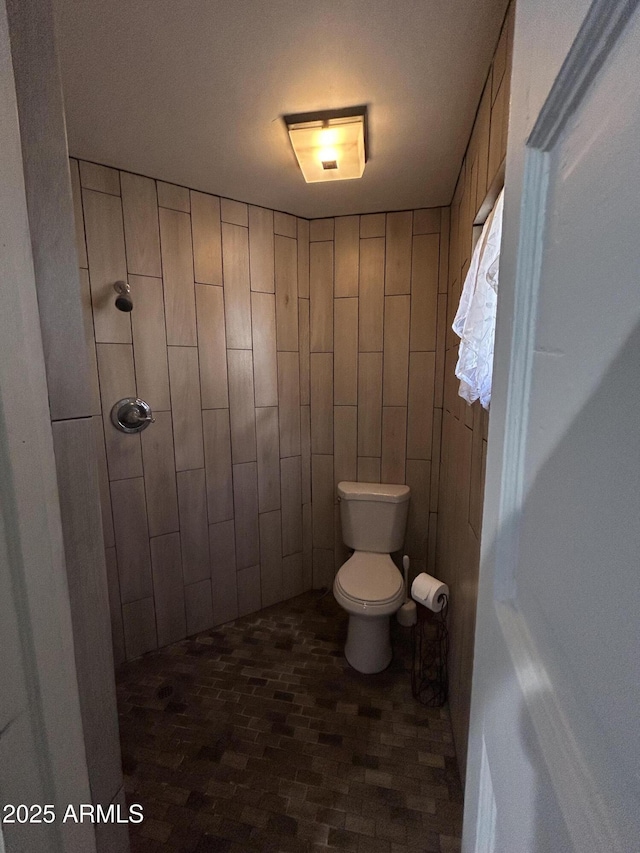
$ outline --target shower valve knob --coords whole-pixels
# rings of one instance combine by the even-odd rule
[[[138,433],[145,429],[149,424],[155,422],[151,408],[144,400],[134,397],[129,397],[118,401],[113,407],[111,411],[111,420],[115,427],[121,431],[127,433]]]

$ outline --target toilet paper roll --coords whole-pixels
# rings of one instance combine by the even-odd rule
[[[448,597],[449,593],[448,586],[437,579],[425,573],[420,573],[413,582],[411,589],[411,596],[417,602],[423,605],[434,612],[439,612],[442,608],[444,603],[444,599],[439,597],[444,594]]]

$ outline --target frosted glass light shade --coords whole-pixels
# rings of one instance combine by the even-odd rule
[[[324,120],[322,119],[286,124],[293,149],[306,182],[330,181],[360,178],[363,173],[366,161],[365,142],[365,115],[355,115]]]

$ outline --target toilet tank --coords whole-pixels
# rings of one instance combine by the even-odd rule
[[[360,483],[343,481],[338,484],[343,541],[346,545],[354,550],[381,553],[389,553],[399,550],[403,543],[409,504],[410,490],[407,485]]]

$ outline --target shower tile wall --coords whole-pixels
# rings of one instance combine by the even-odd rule
[[[433,565],[435,555],[444,360],[449,214],[448,207],[315,220],[310,221],[310,297],[309,336],[313,538],[313,586],[330,586],[335,572],[347,556],[342,541],[336,486],[340,480],[409,484],[412,493],[404,552],[411,556],[413,574]]]
[[[347,555],[342,542],[336,488],[341,479],[409,484],[413,491],[405,546],[415,573],[434,564],[444,360],[445,283],[448,248],[448,209],[428,209],[308,221],[83,161],[71,160],[87,334],[91,352],[94,423],[101,464],[102,504],[116,662],[315,588],[329,585]],[[157,421],[137,437],[115,431],[109,410],[118,399],[135,394],[149,401]],[[116,311],[113,282],[128,279],[135,307],[131,315]]]
[[[90,344],[93,424],[99,453],[102,508],[115,658],[118,662],[301,593],[312,586],[309,371],[309,223],[292,216],[196,192],[178,186],[72,159],[71,166],[87,340]],[[118,399],[135,394],[149,401],[157,421],[140,435],[124,435],[111,426],[110,409]],[[130,282],[135,309],[129,315],[115,309],[113,283],[120,279]]]
[[[477,401],[471,408],[458,395],[458,381],[455,376],[459,340],[451,328],[472,254],[475,222],[484,222],[503,184],[507,140],[511,53],[515,6],[513,2],[507,13],[485,85],[451,205],[449,272],[442,299],[448,301],[444,391],[444,411],[436,575],[448,584],[451,591],[449,664],[450,708],[460,772],[464,779],[470,708],[484,484],[489,416]]]

